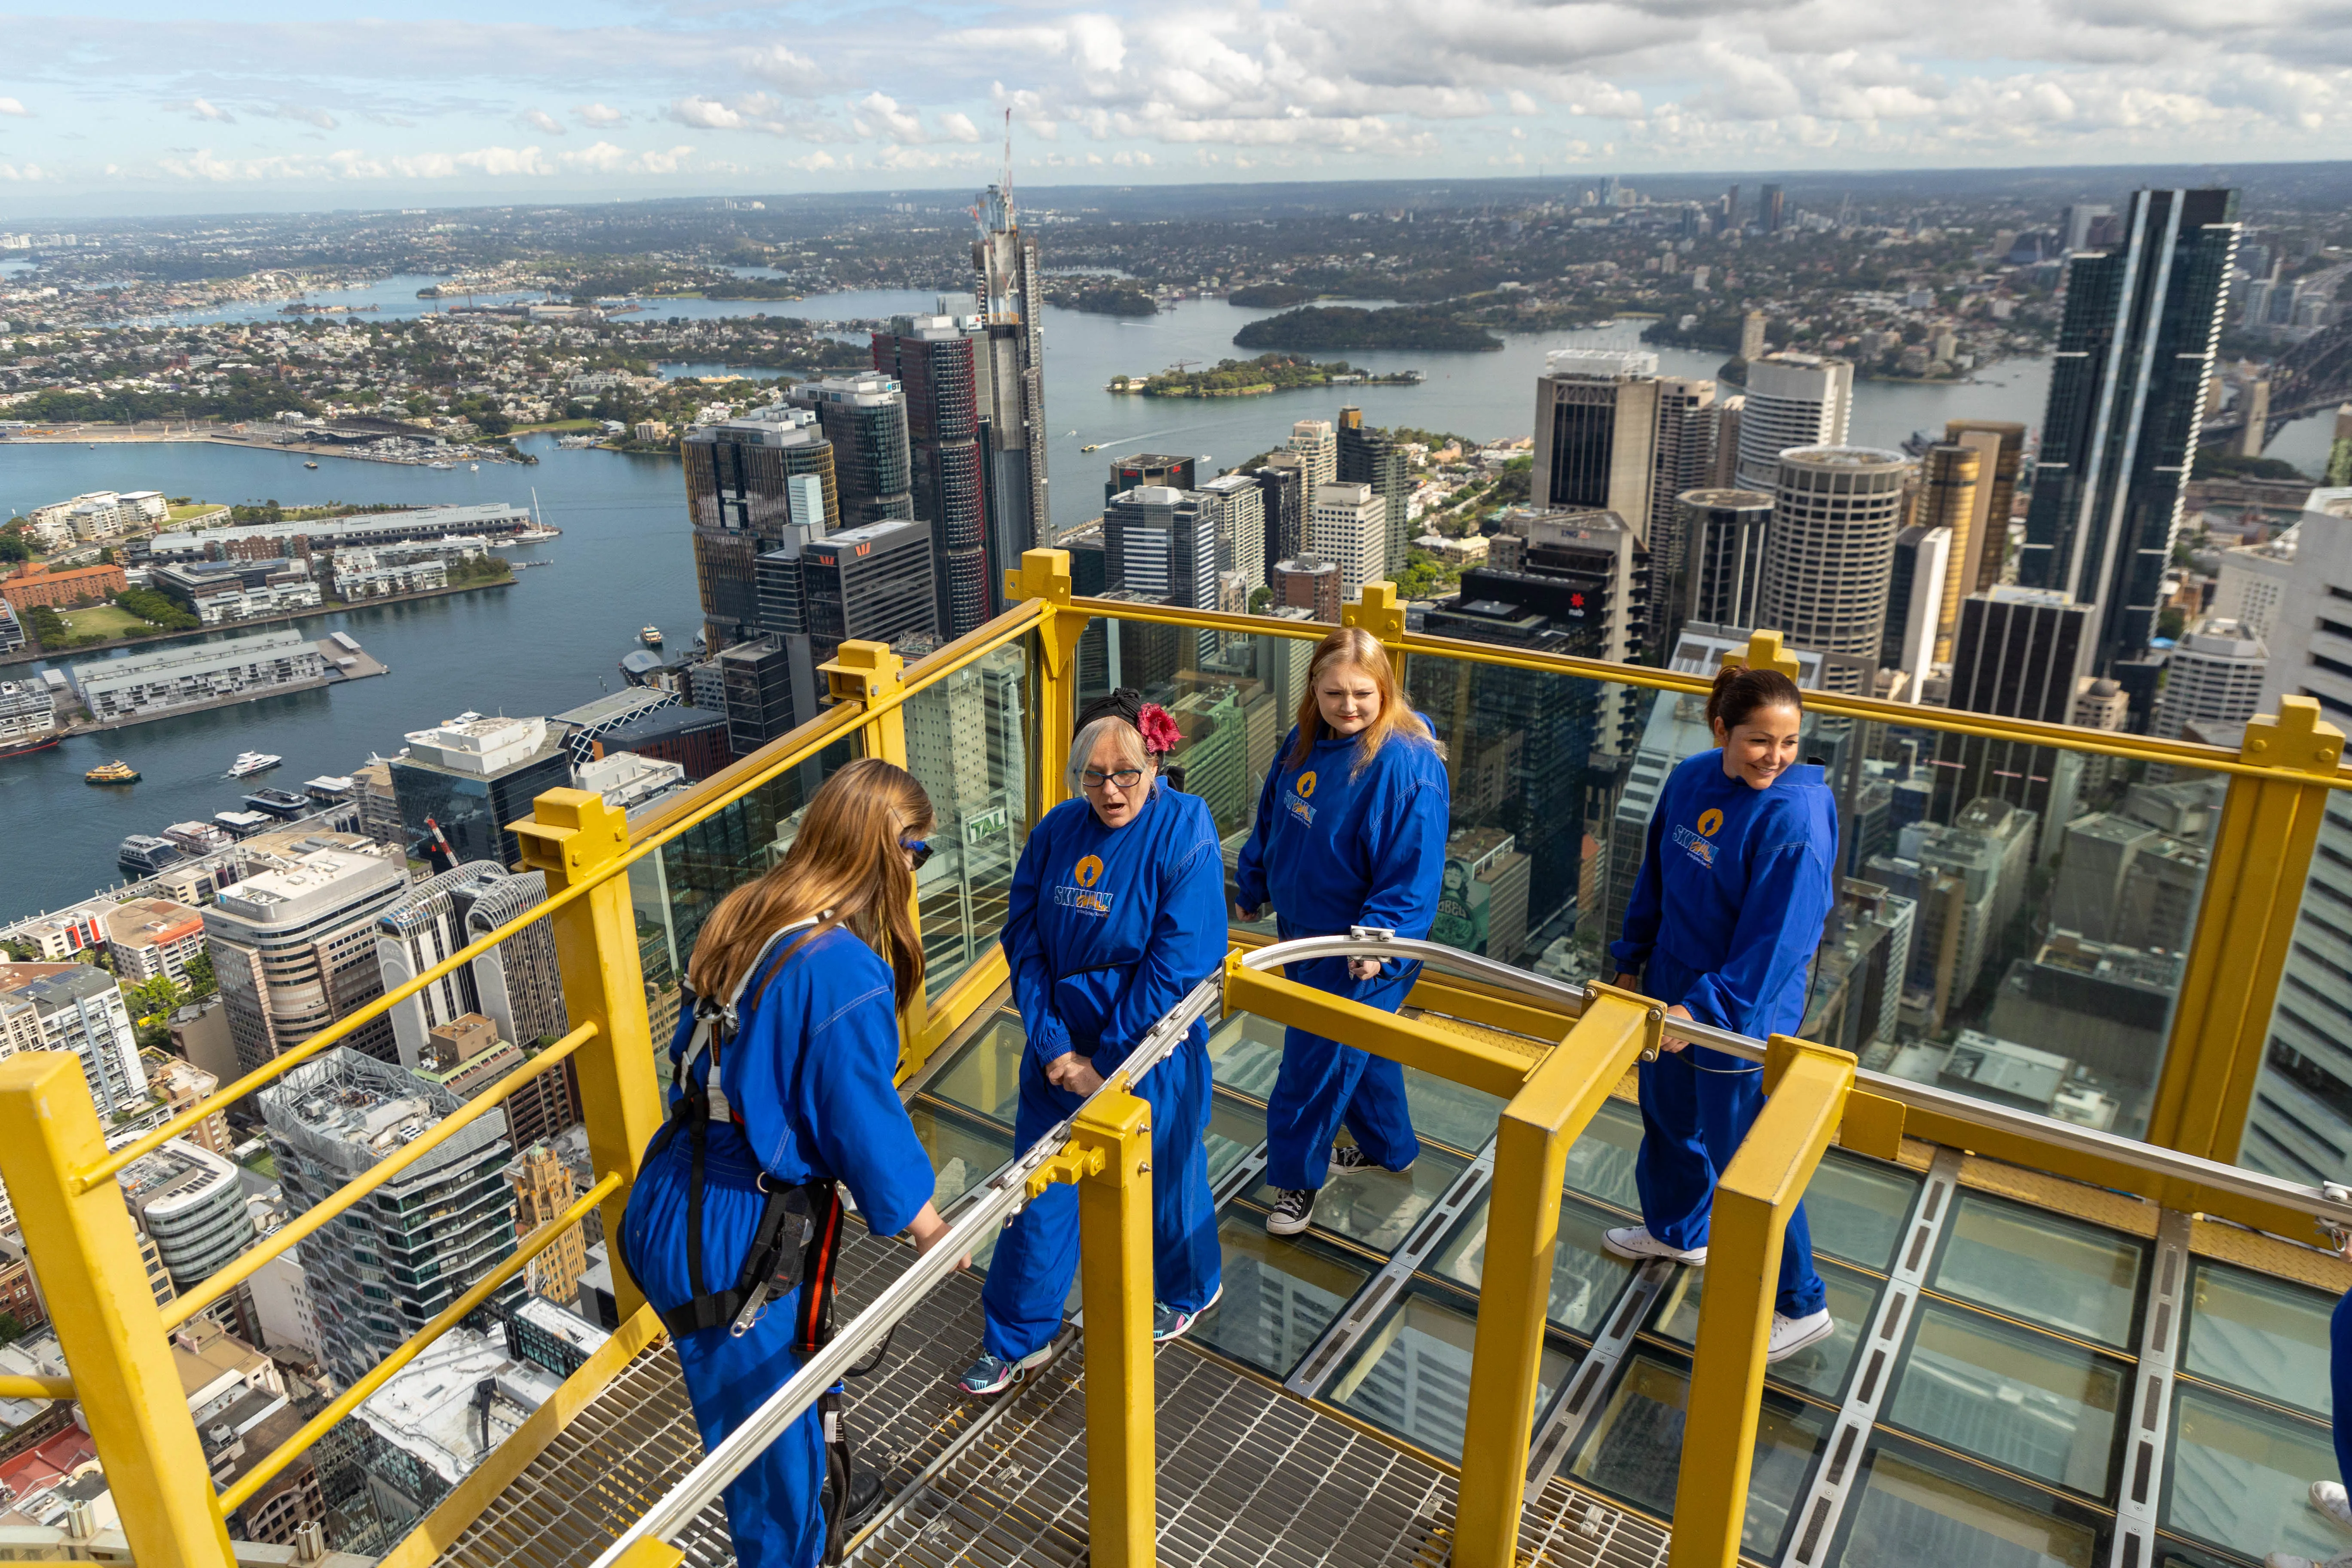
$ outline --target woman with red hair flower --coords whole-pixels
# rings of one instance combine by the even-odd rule
[[[1164,1015],[1223,961],[1223,870],[1220,841],[1205,802],[1180,792],[1181,773],[1162,766],[1181,735],[1167,712],[1123,688],[1089,705],[1079,716],[1066,775],[1074,797],[1048,811],[1029,836],[1013,877],[1002,938],[1027,1038],[1019,1071],[1015,1143],[1024,1151],[1069,1116]],[[1205,1022],[1196,1022],[1185,1040],[1135,1087],[1150,1107],[1155,1246],[1155,1341],[1185,1333],[1221,1294],[1221,1255],[1204,1157],[1212,1085]],[[1076,1194],[1057,1183],[1017,1215],[996,1247],[983,1290],[983,1353],[959,1381],[969,1394],[994,1395],[1048,1358],[1077,1263]]]

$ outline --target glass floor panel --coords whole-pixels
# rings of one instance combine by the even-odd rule
[[[2338,1299],[2321,1290],[2206,1260],[2197,1260],[2181,1363],[2182,1370],[2325,1417],[2332,1414],[2330,1374],[2330,1321]]]
[[[1548,1314],[1556,1325],[1590,1338],[1598,1333],[1634,1271],[1634,1265],[1603,1251],[1601,1233],[1622,1223],[1622,1217],[1587,1205],[1570,1195],[1561,1205]],[[1488,1199],[1483,1194],[1425,1266],[1431,1273],[1476,1292],[1482,1283]]]
[[[2147,1248],[2140,1239],[1978,1193],[1960,1194],[1941,1254],[1927,1283],[1939,1291],[2036,1324],[2116,1348],[2129,1348],[2136,1315],[2137,1287]]]
[[[942,1212],[1012,1158],[1013,1152],[1011,1133],[982,1125],[961,1115],[925,1104],[919,1099],[907,1108],[916,1133],[929,1153],[936,1173],[933,1202]],[[973,1266],[985,1269],[1001,1229],[973,1250]]]
[[[960,1050],[953,1060],[924,1086],[928,1093],[1012,1125],[1019,1097],[1018,1071],[1026,1035],[1017,1016],[1000,1012]]]
[[[2258,1559],[2270,1551],[2286,1551],[2325,1563],[2345,1551],[2347,1537],[2307,1502],[2307,1487],[2315,1479],[2337,1478],[2331,1436],[2327,1426],[2283,1415],[2191,1384],[2176,1384],[2171,1443],[2160,1525],[2177,1533]]]
[[[1433,1138],[1465,1152],[1475,1153],[1495,1138],[1497,1121],[1507,1103],[1501,1099],[1415,1068],[1403,1068],[1408,1106],[1416,1131],[1425,1140]]]
[[[1836,1331],[1831,1338],[1773,1364],[1767,1374],[1832,1402],[1841,1399],[1850,1375],[1860,1337],[1875,1319],[1881,1280],[1826,1258],[1816,1258],[1816,1266],[1822,1278]],[[1653,1321],[1653,1331],[1686,1348],[1695,1347],[1706,1270],[1703,1267],[1677,1268],[1663,1293]]]
[[[1269,1095],[1278,1072],[1284,1030],[1281,1026],[1250,1014],[1238,1014],[1213,1026],[1209,1045],[1214,1079],[1220,1085],[1263,1100]]]
[[[1449,1459],[1461,1458],[1475,1325],[1474,1314],[1417,1287],[1406,1292],[1360,1342],[1326,1387],[1324,1399]],[[1538,1373],[1538,1413],[1576,1364],[1577,1357],[1547,1339]]]
[[[1832,1150],[1825,1153],[1805,1194],[1806,1211],[1815,1250],[1883,1272],[1891,1268],[1920,1184],[1920,1178],[1904,1168],[1873,1162]]]
[[[1677,1487],[1688,1384],[1688,1370],[1645,1352],[1633,1357],[1593,1429],[1585,1438],[1568,1472],[1577,1479],[1670,1520]],[[1760,1415],[1741,1543],[1743,1553],[1770,1561],[1779,1555],[1796,1501],[1801,1498],[1833,1420],[1832,1414],[1767,1390]]]
[[[1634,1177],[1634,1161],[1643,1132],[1640,1110],[1632,1103],[1612,1098],[1605,1101],[1586,1130],[1567,1152],[1564,1182],[1568,1188],[1637,1216],[1641,1212],[1641,1203]]]
[[[1212,1093],[1210,1123],[1205,1136],[1208,1181],[1213,1186],[1265,1138],[1263,1109],[1223,1093]]]
[[[2015,1327],[1947,1303],[1923,1300],[1918,1305],[1914,1339],[1886,1406],[1887,1422],[2050,1483],[2062,1484],[2096,1499],[2107,1496],[2116,1462],[2117,1406],[2129,1389],[2129,1369],[2075,1344]]]
[[[1312,1224],[1384,1255],[1394,1251],[1461,1173],[1467,1162],[1427,1144],[1408,1173],[1396,1173],[1381,1170],[1330,1173],[1316,1204]],[[1262,1182],[1251,1195],[1257,1204],[1271,1207],[1275,1190]]]
[[[2093,1568],[2102,1561],[2102,1522],[2091,1511],[1943,1457],[1930,1455],[1881,1436],[1867,1452],[1860,1492],[1849,1506],[1843,1541],[1823,1568],[1919,1568],[1923,1564],[1965,1564],[1969,1568]]]
[[[1247,1208],[1230,1210],[1220,1226],[1224,1290],[1220,1303],[1202,1317],[1191,1335],[1210,1348],[1284,1379],[1373,1272],[1367,1265],[1311,1243],[1267,1236],[1261,1213]]]

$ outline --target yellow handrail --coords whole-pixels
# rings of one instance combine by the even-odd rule
[[[70,1377],[51,1377],[30,1375],[0,1375],[0,1398],[50,1400],[68,1400],[76,1396]]]
[[[473,1311],[593,1208],[620,1184],[620,1176],[609,1173],[530,1235],[515,1252],[333,1401],[231,1487],[218,1495],[217,1505],[223,1518],[236,1510],[427,1347]]]
[[[595,1025],[583,1023],[530,1058],[529,1062],[433,1125],[432,1130],[349,1182],[162,1309],[165,1330],[177,1328],[220,1300],[264,1267],[412,1166],[545,1071],[551,1070],[597,1033]]]

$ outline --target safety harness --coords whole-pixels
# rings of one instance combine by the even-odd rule
[[[757,1181],[765,1201],[736,1280],[728,1290],[710,1290],[705,1269],[702,1225],[709,1127],[714,1122],[744,1121],[725,1097],[721,1078],[723,1053],[738,1034],[742,997],[781,942],[829,918],[830,910],[785,925],[772,935],[725,998],[696,998],[694,1029],[677,1068],[678,1097],[669,1119],[647,1151],[648,1161],[683,1130],[691,1143],[685,1251],[692,1299],[659,1315],[674,1340],[725,1324],[737,1338],[751,1331],[769,1303],[802,1288],[791,1349],[804,1360],[831,1339],[835,1274],[844,1226],[844,1203],[833,1178],[782,1184],[762,1171]],[[838,1384],[818,1400],[828,1461],[822,1505],[826,1525],[826,1563],[840,1562],[851,1475],[849,1447],[842,1419]],[[845,1375],[860,1376],[871,1372],[889,1352],[887,1338],[874,1356]],[[710,1059],[707,1079],[698,1084],[694,1070],[706,1052]]]

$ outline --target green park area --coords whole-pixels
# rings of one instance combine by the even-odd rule
[[[110,604],[83,609],[62,612],[58,617],[64,624],[70,637],[77,642],[106,640],[144,634],[157,629],[152,623],[116,605]]]

